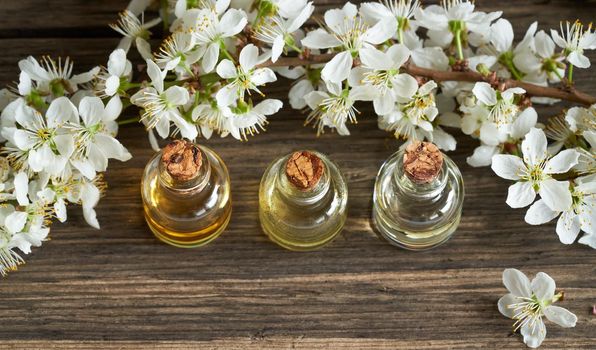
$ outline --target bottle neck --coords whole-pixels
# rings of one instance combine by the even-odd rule
[[[159,181],[162,187],[170,191],[182,193],[199,192],[205,188],[209,182],[211,171],[211,165],[205,153],[200,149],[202,160],[201,165],[196,175],[191,179],[183,181],[177,179],[171,176],[164,164],[160,161],[158,166],[159,172]]]
[[[304,206],[311,205],[322,200],[329,190],[331,181],[327,169],[324,170],[323,174],[316,185],[311,189],[304,191],[299,189],[289,180],[285,170],[285,167],[281,166],[278,173],[278,180],[276,185],[280,193],[288,200],[297,205]]]
[[[426,199],[438,196],[444,189],[447,183],[447,175],[446,162],[443,162],[440,172],[429,182],[425,183],[418,183],[412,180],[407,174],[403,165],[402,157],[398,157],[393,174],[393,183],[396,189],[405,195],[419,199]]]

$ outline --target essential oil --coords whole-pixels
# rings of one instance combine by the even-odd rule
[[[208,243],[220,235],[229,222],[231,215],[230,179],[226,166],[219,156],[209,148],[197,145],[185,140],[176,140],[168,145],[151,159],[145,168],[141,188],[145,218],[149,227],[156,237],[166,243],[180,247],[197,247]]]
[[[265,172],[261,181],[259,195],[259,215],[262,228],[272,241],[285,248],[297,251],[303,251],[317,249],[332,241],[342,231],[347,215],[347,200],[348,194],[346,182],[336,165],[325,156],[315,151],[300,151],[282,157],[274,161]]]

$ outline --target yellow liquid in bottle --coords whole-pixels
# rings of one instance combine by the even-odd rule
[[[206,169],[203,174],[204,178],[198,180],[199,184],[187,184],[183,186],[173,186],[163,181],[159,167],[159,161],[161,154],[157,154],[146,167],[144,177],[141,185],[145,219],[150,229],[157,238],[166,243],[179,247],[185,247],[190,248],[205,245],[219,236],[227,226],[230,220],[232,209],[230,193],[230,183],[227,170],[222,160],[208,148],[200,146],[204,156]]]
[[[329,243],[342,231],[347,215],[347,186],[345,180],[335,165],[322,154],[316,153],[324,162],[326,170],[318,185],[310,191],[302,192],[292,187],[286,176],[284,169],[289,156],[283,157],[272,163],[266,171],[261,181],[259,196],[259,218],[263,230],[273,242],[287,249],[297,251],[306,251],[320,248]]]

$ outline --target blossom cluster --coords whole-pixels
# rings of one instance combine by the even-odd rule
[[[2,90],[0,105],[1,114],[0,137],[3,147],[0,159],[0,273],[15,269],[23,260],[19,253],[29,254],[32,246],[39,246],[48,236],[50,222],[54,218],[62,222],[67,220],[67,204],[81,204],[86,222],[91,226],[100,228],[94,209],[105,187],[102,175],[106,170],[109,158],[127,161],[132,156],[115,138],[118,128],[117,119],[124,107],[119,96],[96,96],[93,86],[102,85],[108,91],[112,88],[111,77],[118,69],[111,58],[107,68],[96,67],[85,73],[74,75],[72,61],[45,57],[40,61],[29,57],[19,62],[20,73],[17,87]]]
[[[530,26],[521,40],[515,43],[512,25],[497,12],[478,12],[473,2],[465,0],[444,0],[441,4],[424,7],[418,0],[392,0],[345,5],[325,11],[317,26],[309,22],[314,10],[313,3],[305,0],[210,1],[171,1],[159,14],[170,34],[152,55],[148,46],[148,29],[158,23],[159,19],[144,23],[140,13],[152,5],[150,0],[134,0],[113,27],[124,36],[120,48],[129,49],[133,43],[145,59],[149,78],[129,100],[142,109],[141,120],[148,130],[153,147],[158,147],[154,131],[163,139],[178,134],[186,138],[209,137],[214,133],[242,140],[264,129],[268,118],[282,107],[282,101],[264,98],[263,85],[276,81],[278,75],[294,81],[287,97],[292,108],[309,111],[306,120],[320,134],[330,129],[341,135],[349,135],[349,125],[357,122],[359,101],[371,102],[380,128],[392,133],[406,144],[412,140],[429,140],[447,152],[456,148],[456,139],[449,133],[456,128],[478,140],[480,144],[466,160],[472,166],[492,166],[497,175],[517,182],[510,188],[506,203],[515,209],[531,205],[525,220],[532,225],[545,223],[559,216],[556,232],[563,243],[573,243],[582,230],[585,234],[579,241],[596,249],[594,180],[596,154],[594,148],[594,107],[574,107],[542,126],[532,103],[556,103],[555,99],[542,96],[530,96],[517,82],[545,87],[551,84],[572,84],[573,68],[589,68],[590,62],[583,52],[596,48],[596,32],[578,22],[561,24],[560,30],[540,31],[536,22]],[[483,81],[431,80],[432,76],[416,75],[411,66],[437,72],[473,72],[484,77]],[[287,65],[283,63],[288,56],[302,59]],[[550,147],[546,142],[546,135],[554,141]]]
[[[93,210],[103,184],[100,174],[107,169],[107,159],[126,160],[131,156],[115,138],[122,109],[135,104],[139,109],[139,121],[146,127],[152,147],[158,149],[158,137],[210,138],[214,134],[243,140],[265,129],[269,119],[283,107],[281,100],[266,98],[264,86],[282,77],[293,81],[287,97],[293,109],[306,111],[306,121],[320,134],[328,130],[347,136],[358,119],[362,102],[371,102],[380,128],[405,141],[428,140],[447,152],[457,148],[452,132],[457,129],[480,143],[466,161],[472,166],[490,166],[499,176],[517,182],[510,187],[506,202],[513,208],[529,207],[525,220],[534,226],[559,218],[556,231],[563,243],[573,243],[583,230],[579,242],[596,248],[595,220],[596,126],[596,106],[572,107],[542,125],[532,104],[558,102],[551,96],[538,96],[525,90],[529,87],[563,86],[560,91],[572,91],[574,68],[590,68],[586,50],[596,49],[596,32],[578,22],[563,22],[558,30],[539,30],[537,22],[530,25],[522,39],[515,42],[512,24],[499,12],[482,12],[469,0],[443,0],[440,5],[423,6],[418,0],[385,0],[378,2],[346,3],[340,8],[328,9],[318,20],[312,0],[132,0],[111,27],[123,37],[105,66],[79,75],[72,75],[72,62],[29,58],[20,62],[21,73],[18,87],[2,91],[2,138],[7,167],[4,191],[16,210],[24,212],[29,204],[44,209],[44,223],[51,216],[65,220],[65,203],[82,203],[87,222],[98,227]],[[133,66],[127,57],[134,47],[143,59],[140,81],[132,81]],[[151,47],[151,35],[162,24],[166,38],[157,46]],[[474,74],[475,79],[446,78],[435,73]],[[27,201],[15,202],[17,187],[27,188]],[[4,247],[9,247],[16,233],[6,233]],[[24,229],[30,227],[34,216],[30,215]],[[146,14],[160,14],[145,21]]]

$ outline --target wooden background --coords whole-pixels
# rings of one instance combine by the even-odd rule
[[[373,181],[380,164],[397,149],[398,143],[388,134],[378,130],[370,107],[364,107],[359,124],[351,127],[352,137],[341,137],[330,133],[316,139],[313,129],[302,127],[304,116],[288,107],[272,118],[268,131],[245,143],[217,138],[204,142],[222,156],[231,171],[234,204],[232,221],[224,234],[212,244],[197,250],[182,250],[157,242],[143,222],[139,186],[142,169],[152,153],[141,125],[122,126],[119,138],[135,157],[127,163],[111,162],[107,176],[110,188],[97,209],[102,230],[94,230],[85,224],[79,208],[70,208],[68,223],[53,225],[50,240],[26,257],[27,264],[0,281],[0,348],[95,348],[116,349],[181,348],[270,349],[405,348],[525,348],[519,336],[509,336],[512,322],[499,314],[495,303],[506,291],[501,282],[502,269],[516,267],[531,275],[541,271],[549,273],[566,293],[562,305],[578,315],[577,327],[566,330],[550,324],[543,348],[596,349],[596,318],[590,311],[596,300],[596,251],[579,244],[565,246],[558,241],[553,224],[535,227],[523,223],[524,210],[511,210],[505,203],[508,183],[496,177],[489,168],[473,169],[464,162],[478,143],[458,133],[458,150],[449,154],[461,166],[467,191],[461,226],[451,241],[437,249],[418,253],[397,249],[376,238],[370,226]],[[269,242],[260,229],[257,217],[257,188],[266,165],[278,156],[303,147],[317,149],[334,158],[349,180],[349,219],[341,236],[324,250],[308,253],[292,253]],[[18,79],[17,62],[28,55],[71,56],[78,72],[104,62],[120,39],[105,25],[116,19],[117,12],[126,7],[126,0],[85,1],[81,0],[1,0],[0,5],[0,82],[4,85]],[[539,20],[541,29],[557,27],[560,19],[591,21],[596,13],[595,1],[499,1],[477,0],[477,6],[486,11],[501,9],[512,22],[518,39],[532,21]],[[596,94],[596,68],[576,72],[579,88]],[[288,89],[287,81],[267,88],[272,96],[283,98]],[[542,118],[557,112],[557,108],[539,108]]]

